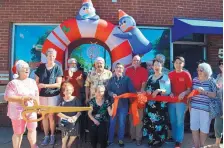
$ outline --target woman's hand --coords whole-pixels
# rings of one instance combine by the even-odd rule
[[[73,123],[76,121],[72,118],[74,117],[69,117],[68,120],[68,122]]]
[[[39,89],[46,88],[46,85],[42,83],[39,83],[38,86]]]
[[[174,98],[174,94],[172,92],[169,96],[172,98]]]
[[[151,95],[153,93],[149,90],[148,90],[145,92],[149,95]]]
[[[95,120],[93,121],[95,125],[99,126],[100,124],[101,123],[97,120]]]
[[[158,94],[160,91],[161,90],[157,89],[152,93],[152,97],[155,98]]]
[[[72,118],[74,122],[76,122],[78,118],[77,116],[73,116]]]
[[[204,88],[200,87],[197,88],[197,89],[200,94],[204,94]]]

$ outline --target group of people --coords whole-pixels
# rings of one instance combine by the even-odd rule
[[[169,73],[164,70],[165,57],[161,55],[156,56],[154,60],[150,63],[153,70],[148,70],[141,66],[141,57],[137,55],[133,57],[131,66],[126,69],[120,62],[116,64],[113,73],[105,68],[105,63],[104,59],[100,57],[96,58],[94,65],[94,69],[85,78],[83,72],[77,68],[77,60],[73,58],[68,59],[68,70],[63,71],[61,67],[54,62],[58,52],[51,48],[46,51],[47,63],[40,64],[35,73],[37,75],[35,80],[29,78],[30,69],[28,64],[22,60],[17,61],[15,65],[18,77],[8,83],[5,92],[5,100],[8,101],[8,115],[11,120],[14,133],[12,139],[14,148],[20,148],[24,132],[27,126],[28,132],[28,138],[31,148],[37,148],[36,140],[37,138],[37,122],[27,122],[22,118],[21,114],[23,110],[21,103],[25,101],[26,106],[32,106],[35,99],[40,105],[53,106],[77,107],[85,105],[93,107],[88,112],[89,125],[88,129],[90,134],[92,148],[96,148],[98,143],[103,148],[114,144],[114,136],[116,129],[116,121],[118,118],[118,143],[120,147],[124,147],[124,138],[126,122],[129,106],[133,103],[133,99],[129,98],[123,98],[119,100],[115,116],[112,117],[114,109],[114,99],[118,96],[127,93],[145,93],[150,94],[154,99],[158,96],[168,96],[171,98],[178,98],[180,101],[176,103],[160,102],[151,100],[147,102],[144,108],[138,108],[140,122],[137,126],[133,126],[133,113],[129,115],[130,135],[131,139],[136,142],[137,147],[141,145],[143,137],[147,138],[149,147],[160,147],[168,139],[168,130],[172,131],[172,138],[176,148],[180,148],[184,138],[184,119],[186,111],[189,109],[190,113],[190,126],[192,133],[194,148],[200,148],[204,146],[209,130],[211,119],[209,113],[209,103],[211,99],[223,99],[222,92],[223,94],[223,62],[219,61],[219,67],[221,71],[216,80],[211,77],[212,73],[211,66],[207,63],[200,63],[197,68],[198,76],[192,80],[191,75],[184,69],[185,61],[183,57],[175,57],[173,63],[175,69]],[[70,148],[75,139],[80,136],[80,120],[81,112],[70,113],[62,112],[56,115],[61,119],[58,125],[62,133],[62,148]],[[55,144],[55,130],[56,122],[54,114],[48,114],[42,121],[45,136],[41,144],[42,146]],[[223,130],[222,128],[223,122],[222,117],[216,117],[214,126],[216,138],[215,146],[219,147]],[[185,99],[192,90],[198,90],[199,94],[189,100]],[[85,101],[81,102],[81,88],[85,86]],[[37,119],[37,113],[27,114],[27,119]],[[170,129],[168,120],[172,128]]]

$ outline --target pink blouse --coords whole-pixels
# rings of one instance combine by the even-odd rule
[[[7,97],[16,96],[39,96],[39,91],[36,82],[32,79],[28,78],[24,80],[21,80],[15,79],[11,81],[7,84],[5,92],[5,96],[4,97],[7,102]],[[23,118],[21,114],[23,110],[22,106],[19,103],[15,102],[8,102],[8,110],[7,117],[8,115],[10,119],[18,120]],[[30,115],[29,113],[29,118],[36,118],[37,114],[35,113],[31,113]],[[29,106],[33,106],[33,101],[28,101],[26,105]]]

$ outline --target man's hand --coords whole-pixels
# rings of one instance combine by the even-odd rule
[[[78,81],[82,80],[82,74],[81,74],[75,79]]]
[[[181,92],[183,93],[179,94],[178,98],[179,100],[183,100],[186,95],[186,93],[185,92]]]
[[[117,94],[113,94],[113,98],[117,97]]]

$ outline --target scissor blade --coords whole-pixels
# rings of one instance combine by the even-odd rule
[[[68,112],[76,112],[87,111],[91,109],[91,107],[49,107],[48,113],[49,111],[49,113],[53,113]]]

